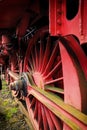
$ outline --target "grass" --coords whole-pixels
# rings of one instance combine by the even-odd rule
[[[16,108],[9,108],[6,112],[6,118],[7,120],[11,118],[13,115],[17,113],[18,109]]]
[[[24,119],[24,115],[20,112],[18,104],[16,103],[12,96],[10,90],[9,92],[9,88],[4,80],[2,82],[2,90],[0,92],[0,130],[28,130],[29,128]]]
[[[17,105],[13,99],[12,100],[11,92],[10,92],[8,87],[5,81],[3,79],[2,84],[2,89],[0,93],[0,112],[2,112],[5,116],[5,117],[7,120],[11,118],[12,116],[18,112],[18,108]]]

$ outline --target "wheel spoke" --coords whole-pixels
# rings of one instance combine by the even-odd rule
[[[41,129],[42,125],[42,118],[41,107],[41,103],[38,103],[38,119],[39,129]]]
[[[34,112],[34,118],[37,119],[38,115],[38,101],[36,101]]]
[[[54,62],[54,60],[56,57],[58,50],[58,45],[57,43],[54,47],[53,51],[47,64],[44,72],[43,75],[47,75],[48,73],[51,69]]]
[[[62,130],[62,125],[60,120],[55,116],[54,115],[51,111],[49,111],[50,115],[55,126],[57,130]]]
[[[38,61],[38,52],[36,46],[35,46],[34,50],[35,48],[34,52],[35,50],[35,60],[34,58],[35,62],[35,70],[38,71],[39,64]]]
[[[55,127],[50,115],[49,111],[45,108],[44,108],[47,120],[48,124],[50,130],[55,130]]]
[[[31,58],[30,57],[29,60],[30,64],[33,71],[34,69],[35,71],[35,58],[34,60],[35,55],[34,52],[31,52]],[[30,59],[32,59],[32,61],[30,61]]]
[[[32,108],[34,105],[36,101],[36,99],[34,97],[33,99],[30,106]]]
[[[42,42],[43,38],[41,38],[40,41],[40,49],[39,58],[40,56],[39,61],[39,70],[40,72],[42,68],[42,64],[44,55],[44,45],[43,44],[45,43]]]
[[[45,86],[45,90],[50,90],[50,91],[62,94],[64,94],[64,90],[58,87],[49,86]]]
[[[56,66],[48,73],[49,74],[45,76],[44,79],[45,80],[53,75],[57,70],[61,63],[61,61],[56,64],[58,65],[54,65]]]
[[[44,130],[48,130],[49,129],[47,121],[47,119],[45,111],[45,108],[42,104],[41,111],[42,109],[42,114],[43,122],[45,125],[44,126]]]
[[[59,77],[61,78],[51,80],[46,82],[45,81],[45,85],[48,85],[59,81],[63,80],[63,77]]]
[[[46,64],[47,65],[50,53],[50,41],[51,43],[50,37],[48,37],[47,42],[46,48],[44,54],[43,61],[42,62],[42,66],[41,73],[43,73],[45,68],[46,68]]]

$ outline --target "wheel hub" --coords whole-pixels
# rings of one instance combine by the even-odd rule
[[[39,72],[35,72],[33,75],[34,81],[36,85],[40,88],[44,88],[44,83],[42,74]]]

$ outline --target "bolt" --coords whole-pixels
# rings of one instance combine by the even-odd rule
[[[57,24],[60,25],[62,24],[60,19],[57,19]]]
[[[10,86],[11,91],[12,90],[16,90],[17,91],[22,89],[23,87],[23,81],[20,79],[18,79],[18,80],[11,83]]]
[[[59,17],[62,13],[63,12],[59,9],[57,9],[57,13]]]

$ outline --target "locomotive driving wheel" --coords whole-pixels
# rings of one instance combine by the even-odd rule
[[[64,43],[65,41],[60,39],[62,39],[63,38],[53,37],[49,36],[47,28],[43,28],[39,30],[29,42],[29,43],[26,54],[24,64],[24,72],[27,72],[29,80],[29,83],[27,87],[27,91],[28,95],[25,99],[31,121],[34,127],[34,129],[41,130],[59,130],[68,129],[66,130],[75,129],[79,129],[80,124],[78,115],[76,113],[79,113],[82,111],[81,116],[85,116],[82,114],[85,113],[86,108],[84,104],[83,97],[86,98],[83,95],[86,89],[82,88],[83,81],[85,87],[85,78],[82,78],[82,81],[81,79],[82,75],[84,77],[82,70],[79,64],[77,59],[75,60],[72,55],[72,51],[69,47],[65,47]],[[77,125],[74,121],[74,114],[75,114],[75,121],[77,118]],[[81,125],[82,129],[84,127],[82,123]],[[81,81],[79,84],[80,79]],[[75,110],[76,114],[74,111]]]

